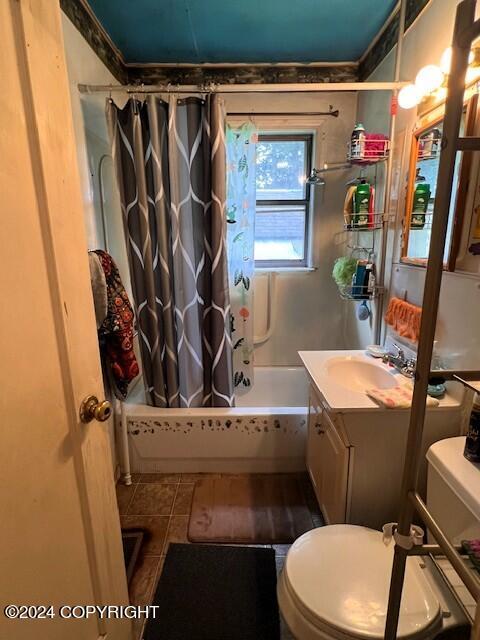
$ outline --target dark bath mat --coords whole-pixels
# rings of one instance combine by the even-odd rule
[[[126,570],[127,582],[130,583],[138,557],[145,533],[143,529],[133,529],[129,530],[125,529],[122,532],[122,539],[124,559]]]
[[[148,619],[143,640],[280,640],[279,612],[276,596],[276,578],[275,555],[274,549],[205,545],[170,544],[153,603],[159,606],[155,619]]]
[[[193,542],[255,544],[275,544],[290,543],[313,527],[312,519],[303,493],[300,476],[296,474],[259,474],[246,476],[224,475],[218,478],[209,478],[196,481],[187,538]]]

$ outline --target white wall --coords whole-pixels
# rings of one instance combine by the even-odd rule
[[[108,138],[104,113],[105,96],[101,94],[95,95],[82,95],[78,90],[78,83],[107,84],[119,84],[67,17],[62,12],[62,23],[70,87],[71,99],[77,147],[78,162],[81,176],[82,192],[89,249],[103,248],[103,242],[100,217],[98,180],[97,171],[98,161],[102,154],[109,151]]]
[[[480,330],[477,325],[480,314],[480,281],[476,275],[457,273],[444,272],[437,329],[438,351],[455,366],[473,366],[480,356]],[[451,42],[455,12],[457,3],[452,0],[432,0],[405,36],[401,69],[401,80],[413,81],[419,69],[428,63],[438,64],[442,53]],[[405,291],[410,302],[421,305],[423,294],[425,268],[404,265],[399,262],[401,225],[404,212],[408,161],[412,134],[417,116],[417,110],[399,110],[397,121],[397,130],[404,143],[404,153],[400,147],[395,153],[403,155],[403,167],[399,181],[399,202],[396,223],[391,226],[389,237],[388,262],[393,265],[391,273],[391,295],[402,295]],[[367,92],[359,97],[358,119],[368,128],[387,132],[389,116],[389,93],[375,93]],[[369,77],[369,81],[387,81],[393,79],[394,49]],[[465,260],[469,270],[480,271],[480,258]],[[348,324],[350,340],[359,331],[356,324],[351,318]]]
[[[62,12],[62,24],[65,50],[70,87],[71,101],[81,183],[86,230],[89,250],[105,248],[101,220],[99,177],[99,165],[101,157],[110,153],[105,116],[105,94],[83,96],[78,90],[78,84],[119,84],[66,16]],[[103,174],[105,185],[105,207],[108,214],[118,217],[112,228],[119,232],[115,234],[115,250],[111,249],[111,253],[119,265],[123,281],[129,284],[128,271],[121,266],[127,264],[121,252],[125,252],[122,234],[121,212],[114,180],[112,162],[107,158],[103,164]],[[108,423],[112,455],[112,464],[116,465],[113,418]]]
[[[352,302],[341,300],[331,274],[335,258],[346,253],[346,236],[343,232],[343,205],[346,188],[345,184],[352,172],[343,170],[326,174],[326,186],[312,189],[314,201],[313,224],[313,257],[314,271],[295,273],[278,273],[276,283],[277,294],[273,312],[274,328],[272,338],[255,349],[255,362],[259,365],[299,365],[298,350],[344,348],[344,308]],[[357,99],[356,93],[340,93],[258,95],[260,94],[227,95],[226,100],[227,112],[296,112],[327,111],[330,104],[341,112],[339,117],[295,117],[276,119],[254,116],[253,120],[260,131],[283,130],[299,131],[304,128],[316,132],[314,167],[320,167],[325,162],[346,162],[346,145],[354,125]],[[255,331],[257,335],[264,332],[266,317],[266,276],[257,274],[255,278]]]

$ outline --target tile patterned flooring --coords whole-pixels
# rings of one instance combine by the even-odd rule
[[[117,498],[122,528],[145,528],[149,534],[143,546],[136,570],[130,585],[130,602],[135,605],[146,605],[151,603],[162,570],[163,564],[170,542],[188,543],[187,533],[191,504],[196,479],[210,477],[218,474],[150,474],[133,474],[133,484],[128,486],[118,483],[117,488]],[[312,519],[312,529],[324,524],[309,478],[306,473],[301,475],[304,496]],[[276,554],[277,573],[281,570],[290,545],[261,545],[274,547]],[[282,620],[281,640],[293,640]],[[135,637],[141,639],[144,625],[136,620]]]

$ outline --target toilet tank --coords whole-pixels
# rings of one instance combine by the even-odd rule
[[[426,456],[428,463],[427,498],[427,506],[437,523],[452,543],[458,543],[466,539],[480,538],[480,464],[470,463],[463,455],[465,443],[465,436],[445,439],[434,443],[429,449]],[[429,542],[435,542],[429,533]]]

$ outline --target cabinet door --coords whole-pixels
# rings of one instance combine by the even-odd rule
[[[321,509],[326,520],[329,524],[344,523],[346,519],[346,511],[348,482],[349,448],[345,446],[334,424],[325,411],[322,417],[322,428],[320,453],[321,491]]]
[[[320,402],[316,400],[315,396],[311,395],[310,400],[308,426],[307,449],[306,456],[307,466],[314,489],[320,505],[320,497],[322,494],[322,477],[320,460],[322,456],[323,434],[322,416],[323,408]]]

